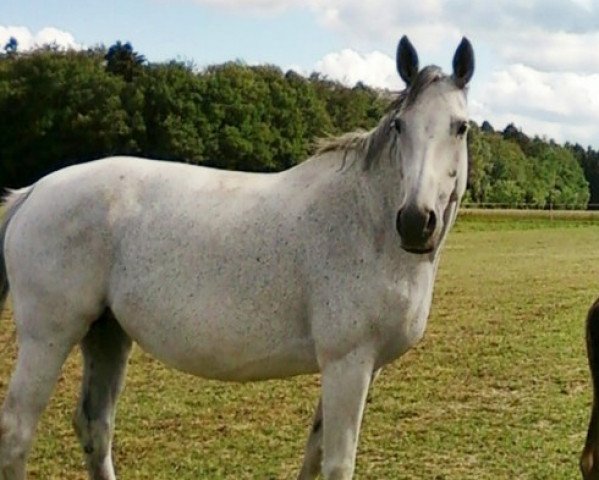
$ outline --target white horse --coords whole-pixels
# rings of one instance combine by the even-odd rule
[[[406,37],[401,38],[397,53],[398,72],[408,86],[391,110],[371,132],[350,134],[324,144],[313,158],[289,170],[273,174],[252,174],[125,157],[110,158],[62,169],[7,197],[5,219],[0,231],[0,299],[5,300],[10,285],[18,337],[18,357],[0,416],[0,480],[21,480],[39,416],[45,408],[66,357],[75,345],[80,343],[85,364],[81,395],[74,422],[91,480],[115,480],[111,451],[117,398],[121,390],[132,342],[172,367],[201,377],[240,382],[321,372],[322,390],[299,479],[352,479],[365,399],[373,374],[417,343],[425,331],[441,247],[454,221],[467,178],[466,134],[468,126],[466,88],[475,67],[471,44],[464,38],[455,53],[451,77],[432,65],[419,71],[417,54]]]

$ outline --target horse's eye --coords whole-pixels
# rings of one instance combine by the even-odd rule
[[[457,132],[458,136],[462,136],[467,132],[468,128],[468,124],[465,122],[461,122],[458,128]]]

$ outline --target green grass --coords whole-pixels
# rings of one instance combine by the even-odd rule
[[[577,462],[585,434],[591,397],[584,345],[584,322],[586,311],[599,292],[599,218],[536,218],[468,213],[460,218],[443,254],[431,317],[425,340],[403,358],[385,370],[375,384],[368,403],[358,455],[357,479],[507,480],[520,479],[570,480],[578,477]],[[170,371],[136,349],[130,365],[128,383],[119,408],[114,454],[120,479],[291,479],[296,475],[318,390],[318,377],[242,385],[232,385],[198,379]],[[85,479],[81,454],[69,423],[80,379],[80,353],[72,353],[49,408],[42,420],[29,466],[31,479]],[[15,354],[9,312],[5,312],[2,325],[0,376],[5,387]]]
[[[534,229],[542,228],[573,227],[588,225],[599,225],[599,211],[587,211],[573,210],[569,211],[529,210],[505,210],[461,209],[458,225],[459,231],[471,230]]]

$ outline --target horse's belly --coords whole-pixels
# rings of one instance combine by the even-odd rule
[[[251,381],[290,377],[296,375],[314,373],[319,372],[313,342],[307,338],[298,338],[292,340],[288,339],[280,343],[275,349],[267,348],[260,349],[254,346],[241,351],[237,350],[237,354],[228,359],[224,359],[221,353],[216,354],[211,362],[191,362],[200,367],[190,372],[199,376],[228,381]]]
[[[247,381],[286,377],[318,371],[314,343],[300,315],[294,314],[292,306],[269,311],[255,311],[242,305],[223,310],[213,311],[207,304],[196,309],[191,305],[178,311],[174,310],[168,311],[159,305],[129,305],[116,303],[113,308],[116,317],[123,328],[142,349],[171,367],[202,377],[230,381]]]
[[[201,342],[192,346],[187,345],[184,349],[164,345],[158,345],[154,342],[145,338],[136,339],[142,349],[171,367],[200,377],[220,380],[241,382],[290,377],[296,375],[311,373],[316,373],[318,368],[312,342],[307,339],[288,340],[282,343],[275,349],[268,348],[264,345],[253,345],[249,347],[241,341],[236,342],[229,339],[210,345]]]

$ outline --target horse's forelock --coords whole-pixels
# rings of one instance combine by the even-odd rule
[[[409,89],[406,91],[405,100],[402,104],[402,108],[408,108],[415,103],[424,91],[432,84],[449,77],[442,72],[441,68],[433,65],[426,67],[420,71]]]

